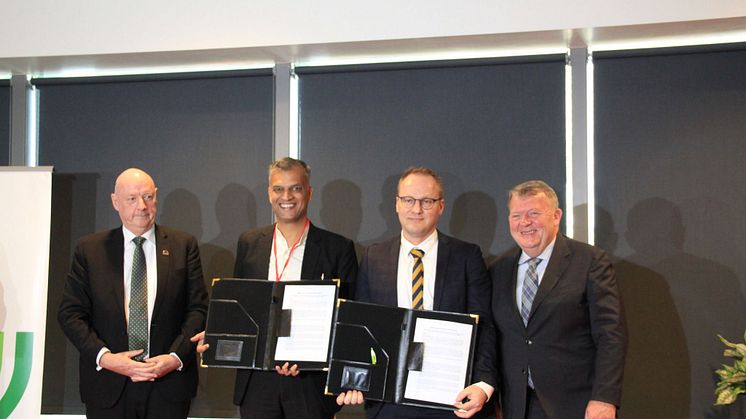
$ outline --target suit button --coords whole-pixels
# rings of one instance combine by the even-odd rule
[[[526,374],[526,370],[524,369],[522,369],[521,372],[524,376]]]
[[[532,345],[533,342],[531,340],[527,340],[526,342],[528,345]]]

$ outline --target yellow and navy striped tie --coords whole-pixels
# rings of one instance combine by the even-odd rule
[[[425,251],[415,248],[410,251],[410,253],[413,257],[414,261],[412,275],[412,308],[421,310],[424,309],[423,292],[424,294],[424,268],[422,260]]]

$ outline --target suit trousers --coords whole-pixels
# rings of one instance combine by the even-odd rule
[[[128,379],[119,400],[110,408],[102,408],[86,405],[86,417],[90,419],[187,419],[191,400],[176,402],[163,398],[153,382],[133,382]]]
[[[422,418],[433,419],[452,419],[456,417],[452,410],[447,410],[416,407],[412,406],[396,405],[388,403],[374,402],[368,402],[366,405],[366,419],[418,419]],[[496,419],[496,408],[493,399],[484,404],[482,409],[471,418],[473,419]]]
[[[427,408],[423,408],[411,406],[397,405],[389,403],[382,403],[372,402],[370,406],[366,410],[366,418],[369,419],[426,419],[449,419],[456,418],[453,411]]]
[[[310,375],[316,372],[303,372],[295,377],[289,377],[283,376],[273,371],[254,371],[249,382],[246,393],[240,408],[241,419],[333,419],[334,413],[329,411],[327,405],[332,400],[324,400],[331,396],[323,396],[323,387],[319,387],[318,382]]]
[[[525,419],[548,419],[548,417],[544,411],[539,399],[535,390],[527,386],[526,409],[526,415]]]

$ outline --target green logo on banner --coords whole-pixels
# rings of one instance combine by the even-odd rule
[[[17,406],[21,399],[24,393],[29,381],[32,364],[33,346],[33,332],[16,332],[15,359],[10,383],[7,390],[0,400],[0,418],[7,418]],[[0,332],[0,368],[3,367],[1,360],[2,360],[4,337],[4,332]]]

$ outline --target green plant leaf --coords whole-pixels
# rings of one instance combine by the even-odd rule
[[[741,359],[742,358],[746,357],[746,344],[737,344],[736,347],[737,351],[740,355]]]
[[[729,341],[721,335],[717,334],[718,338],[720,339],[722,343],[729,347],[735,347],[735,344]]]
[[[739,359],[743,358],[743,356],[740,352],[740,350],[726,349],[725,349],[723,354],[725,355],[723,356]]]
[[[720,335],[716,335],[727,348],[723,352],[724,357],[734,358],[733,366],[722,364],[722,368],[717,369],[715,372],[720,378],[716,386],[715,392],[716,396],[716,405],[726,405],[735,402],[738,396],[742,394],[746,394],[746,343],[732,343]],[[744,334],[744,341],[746,341],[746,331]]]
[[[735,392],[728,388],[721,390],[717,395],[715,405],[725,405],[732,404],[736,400],[736,396]]]

